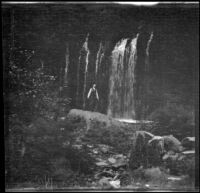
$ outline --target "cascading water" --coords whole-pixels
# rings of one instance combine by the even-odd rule
[[[85,109],[86,99],[86,90],[87,78],[88,70],[89,56],[90,52],[88,46],[88,42],[89,34],[88,34],[85,42],[83,46],[86,52],[86,56],[85,69],[84,83],[83,94],[83,109]]]
[[[119,118],[134,119],[135,117],[134,91],[135,77],[134,78],[135,72],[134,72],[137,59],[137,42],[139,34],[137,34],[136,37],[131,40],[129,39],[123,39],[117,43],[112,53],[112,62],[110,78],[109,83],[110,92],[109,95],[108,115],[113,116],[111,117]]]
[[[145,71],[148,71],[149,69],[149,53],[150,45],[153,39],[153,33],[152,31],[149,39],[147,43],[146,52],[146,58],[145,67]]]
[[[87,106],[86,102],[87,93],[91,83],[94,79],[97,85],[100,96],[100,103],[106,102],[106,96],[108,96],[107,114],[115,118],[128,119],[132,119],[132,120],[136,118],[136,109],[141,108],[138,105],[137,96],[142,87],[144,91],[148,89],[145,83],[145,78],[149,78],[147,77],[149,66],[149,51],[151,42],[153,38],[153,31],[149,36],[148,40],[146,40],[146,46],[144,49],[139,51],[144,53],[143,60],[137,49],[140,41],[138,37],[142,38],[142,34],[137,34],[133,39],[129,38],[123,39],[117,42],[111,54],[111,62],[110,73],[106,74],[106,68],[108,71],[106,56],[105,57],[106,50],[106,46],[102,41],[98,43],[98,48],[94,58],[92,53],[91,58],[90,56],[91,61],[89,62],[90,51],[88,47],[89,35],[88,33],[84,42],[80,51],[77,69],[77,82],[76,99],[76,103],[77,107],[85,110]],[[143,68],[144,72],[142,78],[138,79],[138,67]],[[109,84],[108,95],[102,93],[104,84]],[[149,102],[145,99],[140,97],[142,106],[145,106]],[[67,71],[68,52],[66,49],[66,75]],[[138,83],[140,87],[140,90],[137,89]],[[91,63],[93,57],[94,59],[94,64],[92,61]],[[102,83],[103,79],[105,81]]]
[[[121,100],[122,83],[123,73],[122,75],[124,56],[125,49],[128,39],[123,39],[117,43],[112,53],[112,62],[110,79],[109,86],[110,90],[109,97],[108,116],[109,115],[113,117],[121,117],[121,112],[120,105],[121,103],[120,98]]]
[[[88,33],[87,36],[80,51],[78,62],[77,71],[77,85],[76,96],[76,100],[77,106],[85,108],[85,94],[86,90],[87,76],[88,70],[89,56],[90,52],[88,47],[88,43],[89,35]],[[81,83],[81,87],[80,85]]]
[[[96,83],[98,79],[98,75],[100,64],[101,66],[102,59],[104,56],[104,51],[102,42],[100,42],[99,47],[97,54],[95,65],[95,81]]]
[[[142,109],[141,116],[144,120],[145,119],[147,114],[148,114],[149,108],[149,95],[148,95],[150,92],[150,63],[149,52],[152,40],[154,35],[152,31],[147,42],[147,44],[145,52],[146,53],[145,58],[144,70],[144,74],[143,77],[144,75],[143,82],[144,80],[143,86],[143,88],[142,107],[143,105]]]
[[[65,68],[64,81],[64,87],[68,86],[67,85],[67,77],[68,73],[69,59],[69,46],[67,42],[66,47],[65,60]]]
[[[76,97],[76,101],[77,105],[79,101],[79,89],[80,85],[79,87],[80,75],[79,76],[80,69],[80,65],[81,57],[81,53],[79,56],[78,62],[79,60],[77,68],[77,84]]]

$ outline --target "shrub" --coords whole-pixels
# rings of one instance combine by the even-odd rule
[[[144,175],[145,180],[153,182],[165,182],[166,180],[166,174],[162,171],[161,171],[159,167],[155,167],[146,169],[145,168]]]
[[[93,143],[95,144],[97,143],[109,145],[113,147],[114,147],[115,151],[125,154],[130,150],[132,143],[131,137],[133,136],[129,134],[129,133],[124,131],[123,128],[112,126],[105,126],[100,124],[94,125],[97,123],[92,123],[92,129],[89,130],[85,137]],[[125,128],[126,130],[127,131],[128,129],[129,128]]]
[[[180,105],[170,104],[165,106],[154,111],[148,118],[149,119],[154,121],[154,124],[147,126],[146,130],[153,130],[151,131],[153,134],[160,135],[167,135],[171,134],[173,135],[180,140],[188,136],[194,136],[194,110],[191,108],[186,106]]]
[[[44,118],[39,118],[32,123],[29,127],[22,127],[23,125],[14,128],[10,134],[8,142],[9,148],[5,155],[9,158],[7,163],[7,167],[6,169],[10,172],[7,176],[7,183],[13,183],[29,181],[38,183],[38,179],[53,179],[54,182],[64,180],[62,181],[67,181],[71,176],[72,171],[86,174],[91,173],[93,166],[94,161],[89,154],[88,149],[83,149],[79,150],[74,148],[69,144],[73,141],[73,136],[71,135],[71,131],[68,127],[68,125],[61,129],[58,123],[52,120]],[[24,156],[21,154],[21,150],[24,144],[25,150]]]

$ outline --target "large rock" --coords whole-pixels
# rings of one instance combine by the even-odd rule
[[[71,109],[68,114],[65,120],[63,120],[63,125],[69,123],[73,125],[76,125],[76,129],[73,131],[76,139],[76,141],[80,141],[80,143],[84,141],[93,144],[104,144],[112,146],[120,153],[121,152],[125,153],[129,151],[131,146],[133,133],[134,133],[137,128],[132,124],[128,125],[112,118],[106,115],[96,112],[85,111],[77,109]]]
[[[185,138],[181,141],[182,146],[186,149],[184,150],[190,150],[195,148],[195,137],[187,137]]]
[[[172,135],[169,135],[165,136],[155,136],[148,142],[149,146],[153,146],[158,148],[160,152],[161,155],[165,153],[170,151],[177,152],[181,152],[183,149],[181,142],[176,138]]]
[[[172,135],[166,135],[168,136],[163,136],[164,143],[164,147],[167,152],[170,151],[176,152],[180,152],[184,149],[183,148],[180,141]]]
[[[121,122],[106,115],[96,112],[86,111],[78,109],[71,109],[68,114],[66,118],[73,122],[77,122],[84,121],[86,124],[86,128],[88,131],[91,127],[92,130],[92,123],[100,124],[106,127],[114,126],[117,127],[121,127],[125,126],[125,124]]]
[[[148,147],[151,148],[156,149],[161,155],[165,153],[164,144],[164,138],[160,136],[154,136],[148,143]]]
[[[133,141],[129,163],[130,168],[135,169],[141,166],[146,167],[154,167],[159,166],[163,164],[163,161],[162,156],[167,152],[180,153],[183,149],[183,148],[180,141],[173,136],[172,135],[164,136],[155,136],[152,134],[145,131],[136,131],[135,135],[135,139]]]

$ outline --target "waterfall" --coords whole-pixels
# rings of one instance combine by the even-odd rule
[[[64,81],[64,87],[68,86],[67,85],[67,77],[68,73],[69,59],[69,47],[68,43],[66,43],[66,47],[65,60],[65,66]]]
[[[101,65],[102,59],[104,57],[104,53],[103,46],[102,42],[100,42],[99,47],[96,58],[95,67],[95,80],[97,83],[98,77],[98,73],[100,65]]]
[[[80,51],[79,56],[77,70],[77,83],[76,98],[76,102],[78,105],[79,106],[85,108],[85,96],[87,80],[88,66],[89,61],[89,57],[90,51],[89,52],[88,44],[89,34],[87,34],[87,36]],[[82,88],[83,86],[83,90]]]
[[[79,88],[80,74],[79,76],[80,69],[81,57],[81,53],[79,56],[77,70],[77,84],[76,97],[76,103],[78,103],[79,95]]]
[[[110,91],[109,96],[108,115],[115,117],[117,116],[121,117],[120,110],[120,101],[122,82],[122,73],[124,57],[125,48],[127,43],[128,39],[123,39],[117,43],[113,51],[112,52],[112,60],[111,73],[109,83],[109,87]]]
[[[85,109],[85,105],[86,99],[85,98],[86,92],[87,78],[88,70],[89,56],[90,52],[88,48],[88,42],[89,34],[88,34],[85,42],[83,46],[86,52],[86,61],[85,70],[84,74],[85,72],[84,81],[83,96],[83,109]]]
[[[139,34],[137,34],[135,38],[133,38],[130,44],[129,48],[129,53],[127,53],[128,57],[127,74],[125,74],[125,94],[124,103],[125,107],[123,115],[126,118],[135,118],[135,111],[134,90],[134,85],[136,84],[135,73],[135,68],[137,60],[137,42]]]
[[[116,118],[129,118],[134,119],[135,117],[134,91],[135,77],[135,67],[137,60],[137,42],[139,34],[137,34],[136,37],[131,40],[129,39],[123,39],[116,44],[113,51],[112,52],[112,61],[110,77],[109,84],[110,91],[109,96],[108,115],[109,115]]]
[[[146,52],[146,56],[145,67],[145,71],[149,71],[149,53],[150,45],[153,39],[153,33],[152,31],[149,39],[147,43]]]
[[[144,80],[143,80],[144,82],[143,91],[144,89],[143,94],[143,98],[142,105],[143,103],[142,111],[141,115],[144,120],[145,118],[148,113],[149,109],[149,100],[150,84],[150,65],[149,67],[150,63],[149,52],[151,43],[153,39],[153,35],[154,35],[152,31],[147,42],[147,44],[145,52],[146,55],[145,56],[144,74]]]
[[[102,46],[102,42],[100,42],[99,49],[97,53],[96,61],[95,65],[96,63],[95,70],[95,80],[98,72],[98,68],[100,55],[100,54]]]

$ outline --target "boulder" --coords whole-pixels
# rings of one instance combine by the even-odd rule
[[[131,146],[132,138],[133,133],[136,131],[136,127],[132,124],[128,126],[128,125],[123,123],[108,116],[97,112],[93,112],[76,109],[71,109],[67,115],[66,119],[62,120],[62,125],[70,123],[71,124],[76,126],[73,132],[75,137],[76,141],[86,142],[92,144],[101,144],[108,145],[113,147],[115,152],[123,153],[127,153],[129,150]],[[110,151],[106,146],[105,147],[101,147],[102,152],[106,153]]]
[[[167,157],[173,157],[173,155],[169,154],[168,156],[168,152],[173,152],[174,154],[179,153],[183,150],[183,148],[180,141],[173,136],[172,135],[164,136],[155,136],[152,134],[148,132],[144,131],[137,131],[135,134],[135,139],[134,137],[129,163],[130,168],[135,169],[141,166],[146,167],[154,167],[159,166],[163,164],[163,161],[162,156],[165,155],[165,159]]]
[[[165,151],[169,152],[168,151],[180,152],[184,149],[183,148],[180,141],[172,135],[166,135],[168,136],[163,136],[164,143],[164,147]]]
[[[115,189],[121,188],[120,187],[120,180],[112,180],[109,182],[111,186]]]
[[[117,160],[111,157],[112,158],[108,158],[108,160],[111,164],[115,164],[117,161]]]
[[[157,148],[161,155],[162,155],[167,152],[171,151],[176,152],[180,152],[184,149],[183,148],[180,141],[172,135],[167,135],[169,136],[154,136],[148,143],[149,146],[153,146],[153,148]]]
[[[113,164],[112,163],[112,167],[116,169],[121,168],[125,168],[127,166],[127,162],[125,160],[121,159],[119,160],[117,160],[117,162]]]
[[[100,167],[109,167],[109,164],[107,162],[103,161],[99,162],[96,162],[96,165]]]
[[[195,148],[195,137],[187,137],[185,138],[181,141],[182,146],[186,149],[184,150],[190,150]]]
[[[101,152],[105,154],[110,153],[111,153],[113,148],[110,146],[103,144],[98,144],[98,147]]]
[[[187,151],[183,151],[182,154],[190,156],[191,154],[191,156],[195,156],[195,150],[189,150]]]
[[[112,188],[112,187],[109,181],[113,178],[102,177],[104,178],[100,179],[98,183],[101,188],[104,189],[108,189]]]
[[[75,109],[71,109],[68,114],[67,117],[67,118],[73,122],[77,122],[84,121],[86,124],[86,129],[88,130],[90,129],[92,125],[90,124],[93,122],[100,123],[105,126],[108,127],[112,125],[115,126],[119,126],[123,124],[121,122],[111,118],[111,117],[108,116],[97,112],[83,111],[85,110]]]

